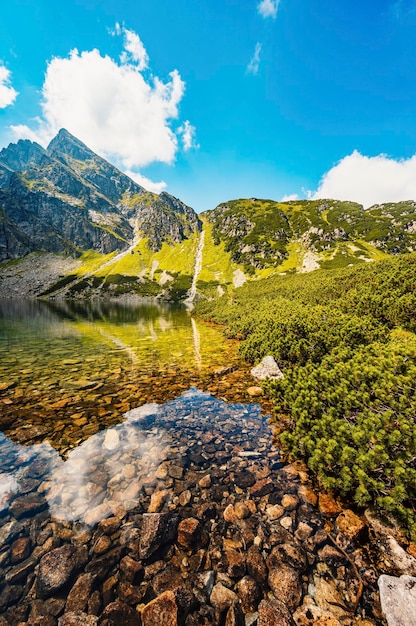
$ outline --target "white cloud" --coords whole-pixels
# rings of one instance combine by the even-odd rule
[[[149,191],[158,194],[160,194],[167,186],[166,182],[163,181],[157,182],[151,180],[138,172],[130,171],[132,170],[128,170],[124,173],[137,183]]]
[[[135,169],[153,162],[173,163],[178,147],[178,136],[172,129],[173,121],[179,117],[178,107],[184,94],[185,86],[178,71],[173,69],[166,82],[154,76],[144,76],[143,71],[148,65],[148,55],[139,37],[134,33],[117,24],[112,34],[123,36],[124,51],[118,62],[97,50],[79,52],[75,49],[65,58],[54,57],[48,64],[42,92],[42,119],[37,121],[37,128],[32,128],[22,125],[12,127],[17,137],[27,137],[44,145],[63,127],[87,144],[91,149],[119,163],[122,169]],[[195,131],[188,121],[188,134]]]
[[[11,72],[4,66],[0,64],[0,109],[5,108],[13,103],[17,97],[18,93],[10,84],[10,78]]]
[[[197,144],[196,139],[196,128],[187,120],[179,127],[178,132],[182,137],[182,141],[185,152],[186,151],[192,148],[199,148],[199,144]]]
[[[296,194],[287,194],[289,195],[284,195],[281,200],[281,202],[285,202],[294,201],[299,199],[299,196]]]
[[[262,47],[260,43],[258,42],[257,41],[255,48],[254,53],[247,67],[247,71],[255,75],[258,73],[260,61],[260,55]]]
[[[257,7],[258,11],[262,17],[267,18],[269,17],[276,18],[280,1],[281,0],[262,0]]]
[[[345,157],[322,177],[317,192],[309,192],[309,197],[313,199],[329,198],[334,199],[355,201],[367,208],[375,204],[416,199],[416,155],[406,160],[396,160],[383,155],[367,157],[354,150],[353,153]]]
[[[120,57],[123,64],[131,61],[136,62],[138,71],[141,71],[147,68],[149,59],[148,55],[140,38],[135,32],[124,28],[122,32],[124,33],[125,37],[125,45],[124,43],[125,50]]]

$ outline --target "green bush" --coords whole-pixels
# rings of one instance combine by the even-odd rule
[[[416,378],[416,341],[395,339],[385,344],[375,343],[352,352],[345,346],[333,351],[317,365],[311,363],[287,372],[284,379],[266,384],[268,392],[278,407],[291,417],[287,428],[277,436],[291,456],[306,458],[308,466],[314,471],[324,488],[338,491],[345,496],[351,496],[358,505],[374,504],[381,510],[395,516],[416,536],[416,519],[414,506],[416,494],[416,426],[415,422],[416,408],[415,382]]]

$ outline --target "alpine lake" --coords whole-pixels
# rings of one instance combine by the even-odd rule
[[[254,404],[248,390],[257,384],[250,375],[250,367],[238,357],[238,343],[224,338],[223,330],[191,316],[184,307],[157,303],[1,300],[0,315],[0,626],[21,625],[63,626],[94,625],[170,626],[223,625],[318,624],[367,626],[384,624],[379,602],[376,567],[365,538],[367,528],[360,518],[331,497],[314,490],[304,465],[284,463],[274,442],[267,401],[260,397],[261,404]]]

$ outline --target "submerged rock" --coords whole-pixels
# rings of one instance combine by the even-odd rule
[[[139,547],[139,557],[144,560],[148,559],[160,548],[173,541],[176,534],[178,523],[178,516],[167,513],[148,513],[143,515],[143,522]]]
[[[75,570],[84,564],[80,561],[78,552],[72,545],[66,544],[61,547],[53,550],[42,557],[39,565],[38,582],[41,594],[45,598],[49,597],[64,586],[70,579]]]
[[[175,595],[173,591],[166,591],[146,605],[142,611],[141,617],[143,626],[178,626],[178,608]]]

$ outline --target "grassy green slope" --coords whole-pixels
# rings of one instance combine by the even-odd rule
[[[412,202],[406,202],[376,206],[366,211],[357,203],[326,200],[279,202],[251,198],[236,200],[221,204],[215,209],[206,213],[205,217],[212,225],[214,242],[222,242],[234,261],[242,265],[247,273],[258,276],[264,275],[264,271],[271,268],[280,273],[293,272],[306,272],[321,267],[327,269],[339,268],[380,259],[383,255],[410,252],[416,249],[416,205]]]

